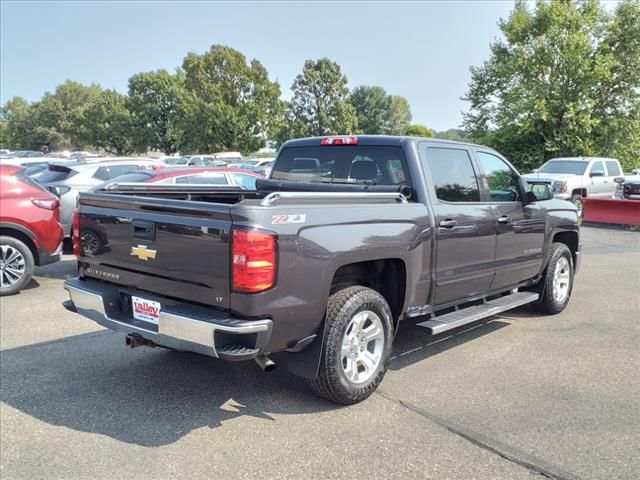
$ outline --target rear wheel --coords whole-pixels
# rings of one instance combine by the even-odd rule
[[[310,387],[319,395],[330,401],[340,404],[352,404],[360,402],[370,396],[381,382],[386,372],[392,346],[392,322],[391,311],[384,297],[374,290],[364,287],[357,286],[343,289],[329,298],[325,322],[325,338],[318,377],[309,381]]]
[[[557,314],[564,310],[569,301],[571,295],[573,283],[573,260],[570,249],[564,244],[560,243],[555,243],[551,245],[549,260],[543,279],[541,281],[541,299],[533,305],[538,311],[548,314]]]
[[[27,285],[31,278],[34,266],[33,254],[27,245],[15,238],[6,236],[0,236],[0,296],[9,295],[17,293]]]

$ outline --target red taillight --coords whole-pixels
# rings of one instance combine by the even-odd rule
[[[355,145],[359,142],[356,136],[341,136],[339,137],[324,137],[321,141],[321,145]]]
[[[38,207],[41,208],[49,210],[55,210],[59,208],[60,204],[59,200],[57,198],[55,199],[32,199],[31,202]]]
[[[80,216],[79,211],[80,210],[76,209],[73,216],[72,229],[72,239],[74,255],[77,257],[80,257],[80,237],[79,233],[80,223]]]
[[[273,286],[275,281],[276,259],[276,235],[255,230],[241,229],[233,229],[232,234],[232,291],[243,293],[257,293],[267,290]]]

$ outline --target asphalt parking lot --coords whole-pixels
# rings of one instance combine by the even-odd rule
[[[230,364],[191,354],[149,348],[125,349],[123,335],[113,333],[63,309],[62,279],[75,273],[75,260],[68,254],[60,263],[39,269],[30,288],[18,295],[0,299],[0,475],[1,479],[204,478],[351,478],[498,479],[552,478],[563,479],[638,479],[640,465],[640,233],[596,228],[583,228],[584,258],[569,307],[560,316],[542,317],[525,307],[431,340],[409,322],[398,333],[390,369],[378,392],[361,405],[340,408],[314,397],[302,381],[280,368],[266,375],[254,363]]]

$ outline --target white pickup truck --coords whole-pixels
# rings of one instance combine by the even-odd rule
[[[568,200],[575,204],[581,218],[583,211],[582,197],[612,198],[617,185],[614,179],[623,176],[621,165],[618,160],[610,158],[584,157],[568,157],[566,158],[555,158],[548,161],[541,167],[530,174],[524,176],[525,181],[534,181],[538,183],[547,183],[556,198]]]

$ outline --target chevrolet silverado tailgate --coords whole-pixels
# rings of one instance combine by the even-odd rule
[[[74,229],[79,232],[80,243],[79,272],[80,277],[90,277],[157,294],[224,308],[229,307],[229,236],[231,225],[230,204],[97,193],[90,193],[81,195],[78,219]]]

